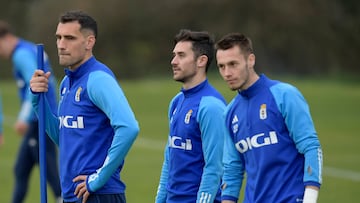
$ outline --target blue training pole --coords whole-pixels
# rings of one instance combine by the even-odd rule
[[[47,199],[46,170],[46,136],[47,136],[45,132],[45,106],[44,101],[45,93],[40,93],[39,98],[38,112],[39,134],[39,155],[40,177],[40,185],[41,203],[47,203]],[[37,47],[37,57],[38,69],[44,70],[44,48],[43,44],[38,44]]]

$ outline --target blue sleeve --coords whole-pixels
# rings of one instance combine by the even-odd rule
[[[236,150],[234,142],[231,136],[229,131],[230,129],[226,129],[224,139],[224,148],[223,165],[224,171],[222,183],[222,200],[231,200],[237,202],[241,188],[244,177],[245,170],[241,160],[239,152]],[[225,111],[225,116],[227,115],[228,111],[233,104],[234,100],[228,105]]]
[[[322,152],[320,144],[312,119],[308,105],[300,91],[289,84],[281,83],[270,88],[273,94],[279,110],[282,114],[289,132],[291,138],[293,139],[298,151],[305,156],[304,174],[303,178],[305,185],[312,185],[320,187],[322,180]]]
[[[122,90],[116,80],[108,74],[102,71],[97,71],[90,74],[89,77],[87,87],[89,96],[92,102],[106,114],[110,121],[110,123],[114,130],[114,137],[106,158],[102,167],[97,170],[97,172],[89,176],[88,181],[89,191],[95,191],[102,187],[108,180],[113,173],[114,173],[124,160],[126,155],[130,149],[137,136],[139,131],[139,127],[131,108]],[[99,81],[101,81],[101,85],[99,85]]]
[[[200,185],[197,196],[197,202],[206,202],[202,200],[206,200],[208,202],[213,202],[219,189],[221,181],[222,171],[223,173],[222,164],[223,152],[224,142],[223,144],[225,130],[223,113],[224,113],[225,105],[223,102],[216,98],[211,96],[207,96],[202,98],[199,107],[199,113],[197,114],[197,118],[200,127],[205,165],[204,164],[203,172]]]
[[[32,109],[31,100],[30,85],[29,83],[34,72],[37,68],[37,60],[33,53],[28,50],[24,49],[19,49],[19,50],[15,52],[12,59],[13,59],[14,68],[15,68],[17,72],[21,73],[22,76],[25,83],[24,85],[28,91],[22,103],[22,104],[18,117],[18,119],[23,121],[28,122],[30,121],[34,113]]]
[[[46,118],[45,122],[45,126],[47,134],[53,141],[56,145],[59,145],[59,123],[60,123],[59,119],[57,115],[53,114],[53,110],[51,108],[47,99],[47,97],[43,97],[45,98],[45,118]],[[38,116],[38,111],[39,105],[38,107],[39,101],[39,97],[40,99],[39,93],[33,93],[31,97],[32,101],[32,105],[34,109],[36,115]]]
[[[167,193],[167,188],[166,190],[168,179],[168,162],[169,158],[168,147],[168,143],[167,141],[164,152],[164,159],[161,172],[160,179],[159,183],[155,200],[156,203],[166,203]]]

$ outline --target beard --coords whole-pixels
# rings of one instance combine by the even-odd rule
[[[78,67],[82,62],[82,60],[81,59],[76,61],[75,60],[70,58],[69,56],[65,56],[65,57],[60,55],[59,58],[59,64],[64,67],[69,67],[71,69]]]
[[[197,72],[193,71],[191,72],[181,72],[173,75],[173,79],[178,82],[185,83],[188,81],[190,81],[195,77],[196,73]]]
[[[232,84],[228,84],[230,89],[233,91],[241,91],[247,88],[248,83],[250,79],[250,72],[249,68],[248,63],[247,64],[246,62],[244,71],[241,72],[242,77],[240,77],[238,78],[236,83]]]

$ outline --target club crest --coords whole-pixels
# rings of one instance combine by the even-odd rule
[[[193,112],[194,111],[190,109],[187,113],[185,117],[184,122],[187,124],[189,124],[191,116]]]
[[[266,104],[262,104],[260,107],[259,114],[261,120],[265,120],[267,117],[267,115]]]
[[[76,92],[75,97],[75,101],[78,102],[80,101],[80,95],[82,91],[82,87],[79,87]]]

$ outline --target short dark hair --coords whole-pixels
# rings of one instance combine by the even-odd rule
[[[247,37],[243,34],[239,33],[229,33],[221,38],[215,45],[216,52],[218,50],[226,50],[238,45],[241,51],[244,55],[246,57],[249,55],[254,53],[253,47],[252,44],[251,39]]]
[[[0,37],[4,37],[6,35],[10,33],[12,33],[11,27],[10,26],[6,21],[0,20]]]
[[[59,19],[59,22],[64,23],[76,21],[78,21],[81,27],[81,30],[86,29],[91,30],[96,38],[98,33],[97,22],[91,16],[84,12],[79,10],[76,10],[72,11],[68,11],[61,15]]]
[[[214,38],[208,32],[204,31],[193,31],[186,29],[181,29],[174,39],[175,46],[178,42],[183,41],[188,41],[192,43],[192,51],[193,49],[195,59],[200,56],[202,55],[206,55],[208,59],[206,66],[206,71],[207,71],[214,57]]]

